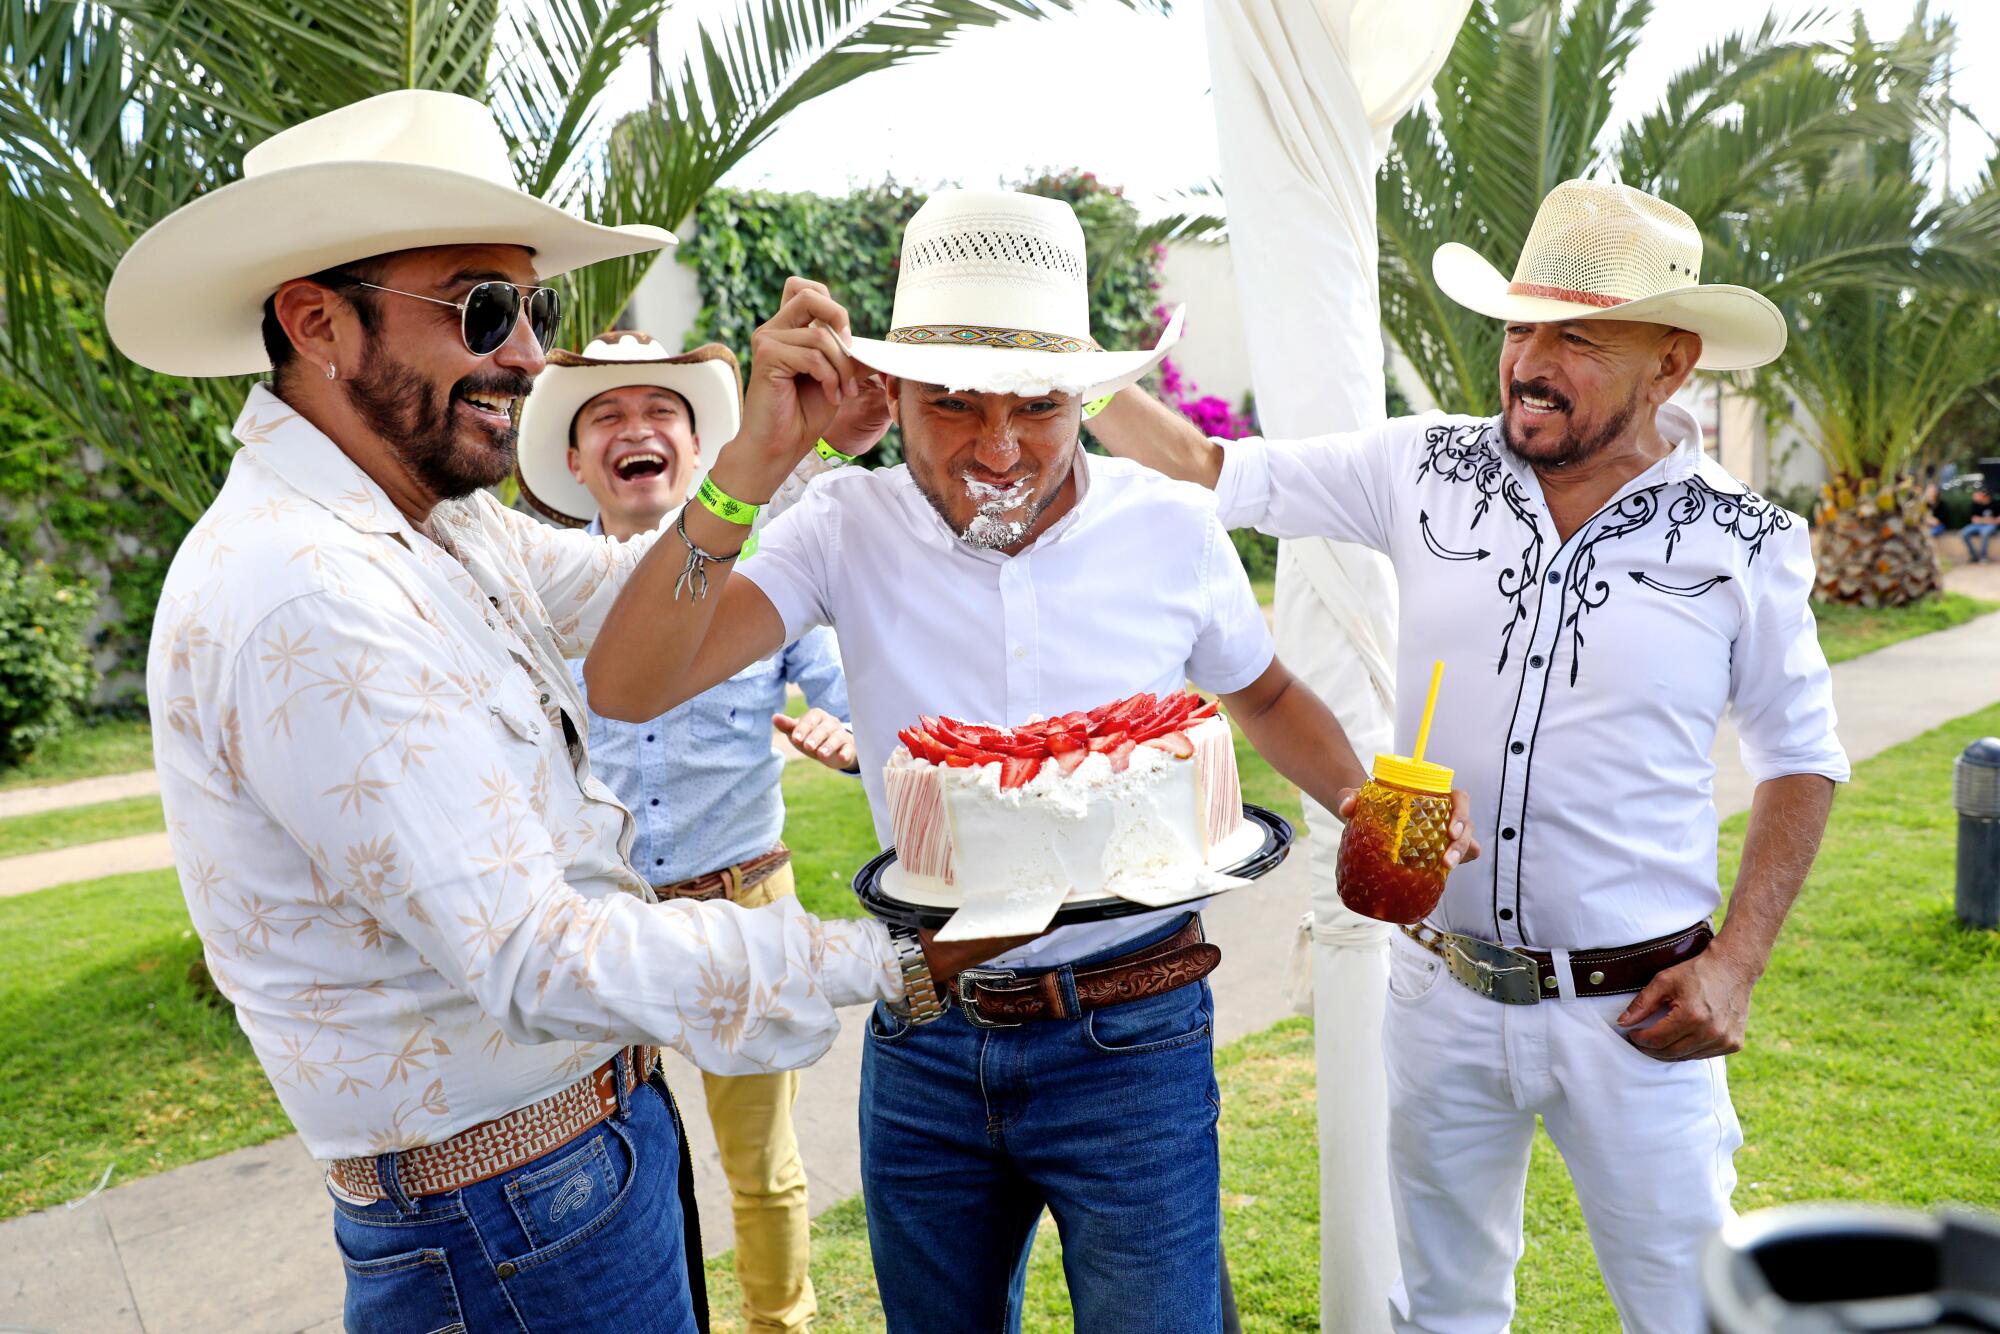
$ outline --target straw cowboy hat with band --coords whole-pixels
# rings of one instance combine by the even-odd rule
[[[263,304],[284,282],[373,256],[418,247],[487,243],[525,246],[533,252],[537,275],[544,281],[576,267],[673,245],[672,233],[650,225],[601,226],[522,191],[515,181],[504,138],[486,105],[458,95],[409,89],[354,103],[279,132],[244,155],[243,178],[192,201],[156,224],[131,247],[115,271],[106,296],[107,325],[114,341],[129,358],[157,372],[194,377],[262,373],[270,367],[261,338]]]
[[[1130,385],[1152,370],[1178,340],[1182,321],[1179,309],[1151,351],[1105,351],[1091,335],[1084,236],[1073,210],[1064,202],[1015,192],[947,190],[933,194],[906,224],[890,330],[881,339],[853,337],[849,351],[858,362],[887,375],[962,391],[1020,394],[1059,392],[1092,399]]]
[[[1703,341],[1698,369],[1721,371],[1753,368],[1775,360],[1787,344],[1785,317],[1767,298],[1747,288],[1698,282],[1703,240],[1692,219],[1673,205],[1625,185],[1572,179],[1558,186],[1543,200],[1510,280],[1470,247],[1450,242],[1433,257],[1433,275],[1443,293],[1470,310],[1510,323],[1550,323],[1574,319],[1658,323],[1698,334]]]
[[[711,466],[722,447],[735,437],[740,425],[741,387],[736,358],[729,348],[713,343],[676,356],[641,332],[622,331],[605,334],[578,354],[559,349],[547,353],[547,365],[523,405],[520,422],[517,471],[524,499],[537,510],[560,523],[583,526],[599,513],[597,502],[569,469],[567,460],[575,419],[585,405],[606,391],[635,386],[659,387],[677,393],[687,402],[699,446],[697,476]]]

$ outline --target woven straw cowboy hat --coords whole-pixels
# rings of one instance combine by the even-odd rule
[[[636,385],[657,386],[680,394],[688,403],[699,440],[698,472],[707,470],[722,447],[737,434],[740,423],[741,388],[736,357],[727,347],[712,343],[675,356],[642,332],[613,332],[591,343],[581,355],[560,349],[547,353],[547,366],[524,401],[520,416],[517,475],[524,499],[539,512],[563,524],[586,525],[598,512],[597,500],[569,472],[566,459],[573,421],[586,403],[605,391]]]
[[[1572,179],[1556,187],[1541,204],[1511,280],[1470,247],[1451,242],[1439,248],[1433,259],[1433,276],[1445,294],[1467,308],[1506,322],[1542,323],[1581,319],[1658,323],[1699,334],[1703,343],[1698,369],[1722,371],[1754,368],[1774,360],[1787,345],[1785,317],[1767,298],[1747,288],[1698,282],[1703,239],[1691,218],[1673,205],[1625,185]]]
[[[1151,351],[1107,351],[1091,338],[1084,236],[1073,210],[1064,202],[1015,192],[947,190],[932,195],[906,225],[890,330],[883,338],[852,338],[851,354],[864,365],[888,375],[965,391],[1024,394],[1058,392],[1094,398],[1132,384],[1152,369],[1178,340],[1182,323],[1179,309]]]
[[[192,201],[148,229],[122,258],[106,295],[107,322],[112,339],[131,360],[156,371],[190,377],[261,373],[269,366],[261,337],[262,304],[285,281],[383,253],[432,245],[498,243],[529,247],[541,280],[601,260],[653,250],[674,243],[671,232],[647,225],[608,227],[586,221],[517,188],[504,138],[484,104],[452,94],[409,89],[365,99],[279,132],[244,155],[243,178]]]

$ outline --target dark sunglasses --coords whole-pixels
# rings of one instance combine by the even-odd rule
[[[490,356],[508,340],[522,311],[525,292],[529,326],[543,349],[551,346],[561,316],[561,297],[557,289],[541,286],[521,287],[505,281],[485,281],[472,286],[463,300],[455,302],[382,286],[339,272],[336,276],[359,286],[453,307],[461,312],[461,335],[467,349],[476,356]]]

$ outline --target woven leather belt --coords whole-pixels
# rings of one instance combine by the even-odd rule
[[[614,1081],[617,1065],[615,1058],[568,1086],[535,1103],[467,1129],[444,1141],[403,1151],[396,1156],[395,1175],[404,1195],[415,1198],[461,1189],[518,1168],[570,1142],[614,1113],[620,1104]],[[341,1193],[375,1202],[389,1197],[378,1168],[383,1159],[371,1156],[334,1160],[327,1168],[327,1178]],[[657,1053],[653,1047],[631,1048],[629,1094],[650,1076]]]
[[[1509,1004],[1532,1004],[1562,995],[1562,982],[1555,956],[1547,950],[1510,948],[1480,939],[1421,924],[1401,928],[1414,942],[1442,958],[1453,978],[1486,998]],[[1640,992],[1658,973],[1703,953],[1714,937],[1710,924],[1704,920],[1682,931],[1623,947],[1571,951],[1566,955],[1573,991],[1578,998]]]
[[[723,898],[734,899],[740,892],[763,882],[790,862],[791,851],[781,841],[770,851],[735,865],[688,879],[655,887],[656,894],[663,899],[680,898],[705,901]]]
[[[1026,975],[1003,969],[969,968],[958,973],[952,999],[976,1027],[1011,1027],[1042,1020],[1079,1018],[1083,1013],[1159,996],[1207,976],[1220,964],[1221,950],[1204,939],[1199,918],[1194,916],[1174,936],[1123,956],[1085,967],[1070,969],[1078,1005],[1070,1009],[1061,980],[1061,969]]]

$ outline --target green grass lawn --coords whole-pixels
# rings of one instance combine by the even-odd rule
[[[2000,935],[1959,928],[1951,910],[1955,820],[1948,805],[1951,759],[1970,737],[2000,732],[2000,708],[1994,706],[1865,762],[1839,799],[1824,850],[1756,998],[1747,1050],[1730,1061],[1730,1079],[1748,1143],[1737,1159],[1739,1210],[1810,1199],[1873,1200],[1926,1208],[1949,1202],[2000,1205]],[[1226,1244],[1246,1330],[1317,1329],[1317,1174],[1310,1025],[1293,1019],[1217,1053],[1224,1098],[1223,1159]],[[1614,1334],[1618,1323],[1595,1275],[1588,1237],[1559,1157],[1546,1137],[1538,1136],[1528,1186],[1526,1255],[1520,1269],[1517,1329]],[[878,1328],[861,1200],[849,1200],[823,1214],[814,1231],[814,1279],[820,1290],[822,1334]],[[1046,1222],[1031,1270],[1027,1330],[1068,1329],[1056,1236]],[[717,1331],[737,1329],[733,1278],[727,1256],[708,1265]],[[1732,875],[1746,820],[1738,815],[1723,826],[1724,876]]]
[[[1869,609],[1839,604],[1815,602],[1812,609],[1818,622],[1819,638],[1830,663],[1838,663],[1913,637],[1950,628],[2000,609],[1997,604],[1955,592],[1940,592],[1935,596],[1907,607]]]
[[[94,720],[42,747],[36,754],[18,765],[0,765],[0,790],[60,783],[72,780],[147,769],[153,765],[149,725],[142,719]]]
[[[50,850],[163,830],[165,826],[159,797],[148,796],[44,812],[0,821],[0,858]]]
[[[1758,995],[1747,1049],[1729,1068],[1749,1144],[1738,1158],[1740,1209],[1806,1199],[1875,1199],[1925,1207],[1948,1201],[2000,1207],[2000,936],[1961,931],[1951,914],[1954,821],[1948,802],[1951,759],[1969,737],[2000,732],[1996,706],[1869,760],[1839,799],[1823,855]],[[282,1134],[288,1127],[230,1015],[198,1000],[186,973],[197,952],[170,872],[117,878],[0,901],[0,1098],[0,1217],[44,1207],[87,1191],[110,1162],[121,1181]],[[1310,1027],[1291,1021],[1221,1051],[1227,1243],[1247,1329],[1316,1328],[1317,1206]],[[1562,1164],[1543,1139],[1531,1169],[1518,1328],[1614,1331]],[[790,765],[785,777],[802,894],[823,911],[854,912],[846,880],[874,846],[858,784],[812,765]],[[815,1271],[825,1332],[877,1328],[860,1201],[833,1208],[816,1225]],[[1050,1234],[1033,1262],[1029,1329],[1065,1329],[1058,1240]],[[734,1299],[726,1258],[710,1265],[719,1329],[732,1328]],[[1281,801],[1280,781],[1246,760],[1243,777],[1253,800]],[[1744,820],[1725,823],[1725,875],[1733,868]]]

